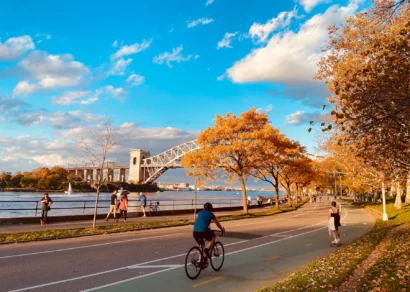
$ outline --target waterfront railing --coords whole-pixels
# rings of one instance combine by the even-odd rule
[[[6,217],[41,216],[41,210],[42,206],[41,202],[32,200],[0,200],[0,217]],[[50,215],[77,215],[92,214],[95,207],[95,200],[53,200],[53,204],[51,206]],[[146,209],[148,212],[150,205],[156,205],[158,201],[160,210],[192,210],[196,208],[202,208],[203,204],[209,200],[197,199],[199,200],[152,200],[148,199]],[[242,206],[242,199],[216,199],[211,201],[215,208],[222,207],[227,207]],[[136,200],[128,199],[128,211],[140,211],[140,200]],[[111,200],[99,200],[98,209],[101,215],[104,208],[104,212],[108,212]]]

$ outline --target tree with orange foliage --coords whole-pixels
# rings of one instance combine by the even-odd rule
[[[325,80],[332,95],[329,101],[336,105],[332,113],[337,125],[337,129],[343,133],[341,137],[346,145],[354,145],[355,152],[364,159],[380,169],[386,163],[410,172],[410,30],[410,6],[408,1],[377,0],[373,10],[359,13],[355,16],[348,18],[341,27],[331,27],[329,32],[330,38],[328,46],[324,49],[328,52],[319,64],[319,69],[316,78]],[[386,14],[386,7],[395,8]]]
[[[277,208],[279,208],[279,191],[281,175],[280,174],[288,165],[289,157],[293,152],[298,151],[298,144],[292,141],[279,131],[270,125],[267,125],[264,130],[263,130],[259,140],[255,141],[259,146],[254,161],[254,169],[251,174],[253,176],[257,179],[271,184],[274,188],[276,193],[275,198]],[[298,186],[302,184],[302,176],[308,173],[300,174],[300,181]]]
[[[194,169],[187,174],[197,178],[201,178],[207,181],[226,175],[228,181],[232,181],[239,180],[242,191],[243,209],[244,213],[248,213],[248,208],[246,200],[246,189],[245,182],[253,168],[254,159],[258,150],[258,143],[255,143],[261,136],[265,127],[268,123],[268,115],[258,112],[253,107],[250,111],[244,112],[239,116],[229,113],[224,116],[216,115],[215,125],[206,129],[199,134],[197,141],[200,147],[199,151],[188,153],[183,160],[183,166]]]
[[[292,205],[292,197],[291,186],[296,183],[301,181],[303,176],[304,176],[311,171],[311,159],[308,158],[305,147],[303,147],[297,142],[292,141],[293,145],[292,150],[288,154],[284,162],[284,166],[281,172],[279,173],[280,177],[280,182],[282,186],[286,191],[289,205]]]

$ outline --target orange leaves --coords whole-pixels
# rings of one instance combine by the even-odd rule
[[[409,99],[410,77],[409,73],[410,61],[410,47],[409,43],[410,33],[409,21],[410,17],[410,5],[405,0],[402,5],[393,13],[388,13],[381,6],[367,12],[348,18],[340,29],[330,28],[329,50],[327,56],[320,61],[316,78],[324,80],[329,86],[329,91],[333,94],[329,101],[335,103],[335,109],[331,113],[339,131],[343,132],[345,140],[356,145],[357,154],[369,161],[373,161],[375,166],[381,165],[383,161],[388,160],[398,168],[410,169],[410,118],[410,106]],[[379,1],[375,5],[381,5],[386,1]]]

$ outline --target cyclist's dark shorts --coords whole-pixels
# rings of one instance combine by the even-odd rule
[[[199,245],[201,240],[202,241],[204,239],[208,241],[211,241],[213,239],[215,232],[211,230],[208,230],[204,232],[193,232],[193,236],[195,240],[196,240]]]

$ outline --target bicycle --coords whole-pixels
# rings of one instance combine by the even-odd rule
[[[209,251],[210,255],[209,259],[204,252],[205,240],[203,239],[198,246],[193,246],[188,252],[185,259],[185,271],[188,278],[192,280],[197,279],[202,270],[208,268],[209,262],[214,271],[218,271],[221,269],[224,262],[224,246],[220,241],[216,241],[211,247]]]
[[[159,204],[160,204],[159,201],[155,201],[157,202],[150,202],[149,211],[149,216],[153,216],[158,215],[159,211],[160,211]]]

